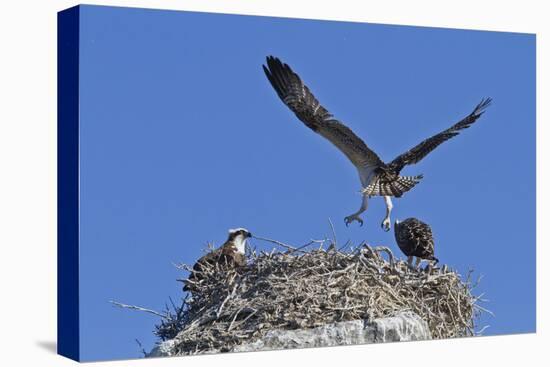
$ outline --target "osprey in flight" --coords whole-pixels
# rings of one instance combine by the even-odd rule
[[[413,257],[416,257],[416,262],[415,267],[419,266],[421,259],[432,260],[436,263],[439,261],[434,255],[434,240],[432,231],[429,225],[415,218],[409,218],[401,222],[395,220],[394,232],[397,243],[399,247],[408,258],[408,262],[409,266],[412,266]]]
[[[190,275],[183,289],[187,291],[194,289],[193,284],[205,278],[203,272],[209,268],[218,264],[223,267],[233,267],[238,268],[246,265],[245,248],[247,238],[251,237],[252,235],[249,231],[243,228],[239,228],[235,229],[230,229],[228,238],[223,245],[202,257],[196,262]]]
[[[283,63],[277,57],[269,56],[267,60],[267,66],[263,65],[263,69],[268,79],[280,98],[296,115],[305,125],[331,142],[352,162],[357,169],[362,186],[362,201],[360,209],[356,212],[345,218],[346,226],[356,220],[363,226],[363,221],[360,216],[367,208],[369,198],[373,196],[383,196],[386,204],[386,215],[382,223],[382,227],[385,231],[389,231],[391,225],[390,214],[393,207],[391,197],[400,197],[416,185],[423,176],[401,176],[400,172],[407,165],[417,163],[443,142],[459,134],[460,130],[467,128],[477,120],[491,102],[490,98],[483,99],[468,116],[449,128],[423,141],[413,148],[397,157],[389,163],[384,163],[375,152],[370,149],[352,130],[332,116],[318,101],[301,79],[288,65]]]

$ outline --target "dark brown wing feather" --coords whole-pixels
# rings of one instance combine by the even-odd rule
[[[369,167],[375,168],[383,164],[379,157],[350,129],[332,117],[328,110],[323,107],[300,78],[288,65],[283,63],[277,58],[270,55],[267,59],[267,67],[263,64],[263,69],[268,79],[280,98],[296,115],[306,126],[326,138],[345,154],[356,167],[361,168]]]
[[[399,173],[404,166],[417,163],[442,143],[451,138],[459,134],[460,130],[468,128],[483,114],[485,109],[491,104],[491,98],[486,98],[481,101],[470,114],[451,127],[423,141],[405,153],[400,155],[387,165],[396,173]]]

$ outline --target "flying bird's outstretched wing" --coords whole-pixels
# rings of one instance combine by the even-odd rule
[[[417,163],[442,143],[451,138],[459,134],[460,130],[468,128],[483,114],[485,109],[491,104],[491,98],[485,98],[480,102],[470,114],[451,127],[423,141],[405,153],[400,155],[387,165],[395,172],[399,173],[404,166]]]
[[[365,170],[370,171],[383,164],[379,157],[350,129],[336,119],[322,106],[296,73],[286,64],[282,63],[277,57],[269,56],[267,60],[267,67],[263,64],[263,69],[267,77],[280,98],[296,115],[306,126],[323,136],[336,146],[360,171]]]

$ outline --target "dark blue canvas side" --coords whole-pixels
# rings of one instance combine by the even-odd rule
[[[78,179],[79,169],[79,17],[79,6],[58,12],[58,147],[58,273],[57,283],[58,287],[57,342],[58,354],[76,360],[80,359],[79,346],[79,197]]]

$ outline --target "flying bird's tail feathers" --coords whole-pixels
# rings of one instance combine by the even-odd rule
[[[418,184],[423,177],[423,175],[418,175],[416,176],[399,176],[397,180],[389,181],[382,181],[379,179],[377,179],[372,183],[362,190],[362,193],[369,196],[387,196],[400,197],[406,192],[413,188],[417,184]]]

